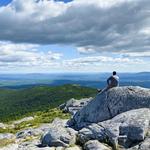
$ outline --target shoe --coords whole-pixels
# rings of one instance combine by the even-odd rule
[[[101,92],[102,90],[101,89],[97,89],[97,92]]]

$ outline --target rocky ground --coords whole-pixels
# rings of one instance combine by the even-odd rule
[[[119,87],[111,89],[109,91],[100,93],[93,99],[90,98],[79,101],[72,99],[65,104],[64,104],[59,107],[65,111],[63,112],[69,112],[72,114],[72,118],[69,120],[63,120],[56,118],[53,122],[48,124],[44,124],[37,128],[28,128],[24,130],[17,133],[16,135],[8,133],[9,134],[0,134],[0,141],[8,141],[12,143],[0,149],[2,150],[79,150],[83,149],[88,150],[150,150],[150,89],[147,89],[139,87],[131,87]],[[4,127],[4,123],[0,125]]]

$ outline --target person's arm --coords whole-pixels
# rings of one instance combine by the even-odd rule
[[[111,78],[110,76],[107,80],[107,84],[109,85],[110,83],[108,82],[112,79]]]

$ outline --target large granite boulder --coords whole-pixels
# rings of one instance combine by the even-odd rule
[[[79,100],[73,98],[68,101],[65,103],[59,106],[60,109],[67,113],[69,113],[73,115],[78,111],[88,104],[92,99],[92,97],[88,98],[84,98]]]
[[[76,143],[76,136],[77,132],[73,129],[68,127],[66,127],[66,122],[68,121],[64,120],[64,121],[60,119],[55,119],[51,125],[51,126],[48,131],[49,132],[44,133],[41,138],[41,142],[42,146],[48,146],[53,147],[51,146],[57,147],[61,146],[62,147],[70,147],[68,146],[72,145]]]
[[[94,123],[90,125],[85,127],[79,131],[78,136],[80,138],[78,138],[81,143],[86,143],[87,141],[94,140],[98,140],[102,142],[109,142],[112,146],[113,144],[114,149],[117,149],[118,145],[118,143],[124,147],[126,148],[131,147],[136,143],[138,144],[139,143],[144,140],[146,136],[147,136],[149,131],[150,117],[150,109],[148,108],[143,108],[141,109],[131,110],[120,114],[109,120],[97,123],[98,124]]]
[[[72,145],[76,143],[76,132],[72,129],[70,128],[60,127],[54,126],[56,127],[52,127],[50,128],[48,133],[44,134],[42,138],[41,139],[42,146],[48,146],[52,147],[52,146],[56,147],[60,146],[65,147],[70,147],[68,146]]]
[[[139,87],[129,86],[125,86],[127,87],[119,87],[113,88],[107,91],[102,92],[97,95],[96,98],[91,101],[84,107],[74,115],[73,119],[69,122],[70,124],[75,126],[75,128],[80,129],[85,126],[92,123],[96,123],[107,120],[121,113],[131,110],[141,108],[150,108],[150,89],[143,88]]]

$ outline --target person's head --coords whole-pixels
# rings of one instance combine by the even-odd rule
[[[113,75],[116,75],[117,74],[116,71],[113,71]]]

